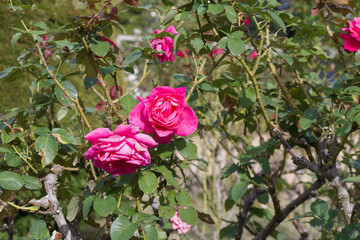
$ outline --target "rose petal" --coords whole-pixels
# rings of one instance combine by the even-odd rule
[[[94,130],[86,135],[85,134],[85,139],[92,143],[92,144],[96,144],[97,143],[99,138],[105,138],[113,135],[113,133],[107,128],[98,128]]]
[[[146,114],[145,110],[145,106],[143,102],[141,102],[135,106],[131,111],[129,117],[129,122],[132,124],[137,126],[146,133],[151,134],[154,130],[151,124],[144,114]]]
[[[198,123],[198,119],[194,112],[190,107],[186,106],[185,106],[183,110],[183,120],[180,124],[179,128],[176,130],[176,134],[179,136],[186,136],[191,134],[196,131]]]
[[[139,134],[136,134],[133,138],[139,142],[144,144],[149,148],[155,148],[158,144],[152,137],[146,134],[141,133],[137,133]]]
[[[126,136],[131,137],[133,136],[139,132],[139,127],[134,125],[120,125],[114,130],[114,134],[115,133],[121,136]]]

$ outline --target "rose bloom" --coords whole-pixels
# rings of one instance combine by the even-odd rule
[[[354,21],[348,21],[349,23],[349,28],[342,28],[342,30],[347,32],[349,34],[340,33],[340,35],[344,40],[344,49],[345,49],[351,52],[356,52],[360,47],[360,17],[356,17],[355,16]]]
[[[162,62],[170,61],[174,62],[175,57],[172,53],[173,47],[173,42],[174,40],[170,37],[166,36],[164,37],[160,37],[151,40],[152,48],[157,51],[162,51],[166,53],[162,53],[156,54],[156,57]],[[174,26],[169,26],[167,30],[161,31],[163,32],[167,32],[176,35],[178,34]],[[152,33],[157,34],[161,32],[160,30],[154,30]]]
[[[153,138],[146,134],[139,133],[139,127],[132,125],[119,125],[113,132],[106,128],[99,128],[87,134],[84,138],[94,145],[87,150],[86,157],[87,160],[94,159],[94,167],[102,168],[107,172],[111,173],[115,176],[120,175],[131,174],[141,167],[150,165],[151,161],[150,155],[147,149],[156,147],[158,145]]]
[[[198,119],[192,109],[186,105],[185,92],[186,87],[178,88],[173,88],[164,86],[166,87],[160,87],[154,88],[149,96],[145,98],[138,97],[140,103],[136,105],[130,113],[129,118],[130,123],[140,127],[146,134],[154,133],[155,140],[160,143],[170,143],[172,137],[174,133],[180,136],[184,136],[189,135],[196,131],[198,123]]]
[[[172,223],[172,227],[174,230],[178,230],[179,235],[180,234],[184,234],[188,232],[190,229],[191,227],[192,226],[186,223],[181,220],[178,214],[178,211],[176,210],[175,214],[170,220]]]
[[[245,18],[244,23],[245,26],[247,26],[251,23],[250,22],[249,18]]]
[[[220,49],[217,47],[215,47],[212,51],[212,55],[215,56],[219,55],[220,54],[224,53],[224,49]],[[210,56],[210,54],[207,55]]]
[[[254,59],[258,57],[258,55],[257,51],[254,51],[250,53],[251,58]]]

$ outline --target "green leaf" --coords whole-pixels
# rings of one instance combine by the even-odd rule
[[[29,232],[32,237],[36,239],[39,239],[42,233],[46,228],[46,222],[42,220],[38,220],[36,221],[35,221],[33,225],[30,227],[30,231]]]
[[[237,56],[244,52],[245,48],[245,46],[244,42],[241,40],[242,39],[237,37],[231,36],[227,44],[231,54],[234,56]]]
[[[284,55],[280,55],[280,57],[281,57],[291,66],[293,65],[293,61],[294,62],[292,57],[290,56]]]
[[[22,188],[22,187],[25,183],[24,179],[18,174],[14,172],[6,171],[4,171],[0,173],[0,186],[5,189],[8,190],[18,190]]]
[[[341,137],[342,137],[349,133],[351,129],[351,121],[348,120],[343,118],[339,118],[334,122],[335,128],[335,132],[336,136]]]
[[[229,38],[225,36],[226,37],[221,38],[221,39],[218,43],[217,47],[220,49],[222,49],[226,47],[228,43]]]
[[[300,118],[299,123],[302,128],[305,129],[309,128],[311,126],[312,122],[310,119],[304,118]]]
[[[14,47],[14,46],[22,34],[23,33],[16,33],[12,36],[11,41],[11,46]]]
[[[263,156],[259,156],[257,160],[258,160],[258,162],[264,171],[265,174],[269,174],[270,172],[270,167],[268,158],[266,158]]]
[[[265,13],[269,18],[275,22],[278,26],[282,28],[283,31],[286,35],[286,28],[285,24],[281,18],[275,13],[273,11],[267,10],[266,9]]]
[[[228,20],[232,23],[236,23],[236,20],[237,14],[234,8],[230,5],[225,5],[225,14]]]
[[[93,204],[94,196],[91,195],[89,196],[84,200],[83,205],[83,219],[86,220],[88,219],[88,215],[90,211],[92,204]]]
[[[222,168],[220,176],[221,176],[221,179],[227,178],[229,176],[233,173],[238,170],[238,166],[234,163],[232,162],[227,163],[223,168]]]
[[[186,207],[188,208],[179,208],[178,210],[178,214],[181,220],[191,225],[195,225],[198,217],[198,214],[196,210],[195,209],[191,207]]]
[[[69,144],[74,142],[74,137],[71,133],[64,129],[58,128],[54,128],[51,132],[51,133],[57,140],[59,142],[63,144]]]
[[[114,211],[117,205],[117,202],[115,198],[111,196],[108,196],[104,199],[100,197],[95,198],[94,202],[93,203],[93,207],[96,213],[97,213],[101,216],[105,217],[107,216]]]
[[[56,116],[58,121],[60,121],[67,115],[68,111],[68,107],[62,106],[64,107],[59,108],[59,109]]]
[[[212,218],[209,214],[198,211],[197,210],[198,214],[198,218],[202,221],[209,224],[215,224],[214,220]]]
[[[42,188],[42,184],[40,180],[37,178],[36,177],[23,175],[22,177],[25,183],[25,187],[28,189],[33,190],[37,190]]]
[[[170,10],[165,16],[161,25],[163,26],[167,24],[178,14],[178,10],[176,9],[172,9],[174,10]]]
[[[98,79],[95,77],[91,78],[87,76],[89,75],[86,75],[84,79],[84,85],[87,90],[93,86],[98,82]]]
[[[156,151],[160,158],[164,160],[164,159],[168,158],[174,153],[175,147],[174,142],[170,142],[170,144],[159,144]]]
[[[111,226],[110,231],[110,236],[112,240],[126,240],[130,239],[133,235],[137,228],[137,224],[132,223],[124,216],[120,216],[115,220]]]
[[[158,179],[154,173],[149,171],[148,172],[144,172],[140,174],[139,181],[138,181],[140,189],[146,194],[150,195],[157,189],[158,185]]]
[[[174,177],[173,172],[168,169],[164,166],[160,166],[156,168],[156,172],[157,171],[162,174],[162,175],[168,183],[176,188],[180,187],[179,186],[179,185],[175,178]]]
[[[67,212],[66,219],[71,222],[74,220],[77,214],[79,207],[80,202],[80,198],[79,196],[76,196],[72,197],[67,208]]]
[[[17,154],[10,152],[9,153],[5,153],[4,158],[5,161],[8,166],[13,167],[17,167],[21,165],[22,164],[22,160]]]
[[[210,4],[209,3],[207,12],[212,13],[210,14],[216,15],[221,14],[219,13],[223,12],[224,9],[224,5],[220,4]]]
[[[127,95],[121,99],[121,104],[123,108],[129,112],[134,108],[137,103],[138,105],[138,101],[134,99],[132,95],[130,94]]]
[[[193,143],[182,138],[180,138],[175,140],[175,145],[180,154],[186,159],[196,159],[198,158],[197,153],[197,146]]]
[[[158,233],[156,228],[153,224],[149,223],[147,225],[146,223],[143,227],[145,234],[145,240],[153,240],[158,239]]]
[[[109,42],[105,41],[103,41],[92,39],[89,45],[90,48],[94,54],[98,56],[103,57],[106,55],[110,48],[110,46]]]
[[[319,116],[319,115],[316,109],[310,108],[308,110],[307,108],[304,112],[304,116],[308,119],[312,120],[316,120]]]
[[[65,94],[61,89],[60,87],[56,85],[55,89],[55,93],[57,98],[60,102],[61,103],[65,105],[72,105],[74,104]],[[77,99],[78,98],[78,94],[76,88],[71,82],[67,81],[62,81],[61,84],[63,87],[73,99]]]
[[[135,213],[132,217],[132,222],[135,223],[139,222],[140,221],[155,221],[160,220],[160,218],[152,214],[145,213],[139,212],[140,213]]]
[[[249,182],[250,181],[244,181],[242,180],[237,182],[231,187],[230,191],[231,195],[231,196],[234,201],[234,202],[238,202],[239,199],[244,195],[247,190],[247,189]]]
[[[5,69],[0,72],[0,79],[7,78],[11,78],[11,76],[12,76],[17,72],[15,71],[19,69],[16,67],[9,67]]]
[[[17,136],[17,134],[14,134],[8,135],[5,130],[2,130],[1,140],[3,144],[5,143],[9,143],[14,140]]]
[[[124,59],[123,64],[124,66],[128,66],[131,63],[139,59],[142,55],[142,51],[139,49],[137,49],[132,52]]]
[[[329,209],[328,204],[326,201],[320,199],[316,199],[311,205],[310,208],[313,213],[317,216],[321,218],[324,218],[328,212]]]
[[[203,41],[199,38],[195,38],[191,40],[190,43],[195,50],[197,52],[198,52],[202,49],[204,45]]]
[[[71,1],[73,5],[75,10],[79,10],[88,8],[88,2],[86,1],[82,2],[84,1],[75,0],[71,0]]]
[[[167,219],[169,219],[175,215],[175,211],[174,207],[166,206],[160,206],[159,209],[159,217]]]
[[[177,201],[179,205],[184,206],[186,206],[191,203],[191,197],[189,193],[185,189],[181,189],[179,193],[176,196],[176,201]]]
[[[355,176],[357,177],[348,177],[343,180],[343,182],[349,182],[356,183],[360,183],[360,176]]]
[[[35,144],[35,148],[39,155],[42,156],[41,162],[43,167],[44,167],[49,164],[52,163],[56,156],[58,150],[58,146],[55,138],[51,135],[42,135],[36,140]]]

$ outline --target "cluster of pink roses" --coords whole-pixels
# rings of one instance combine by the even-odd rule
[[[86,160],[94,159],[94,167],[102,168],[107,172],[111,172],[114,176],[134,173],[139,168],[150,165],[151,159],[148,149],[155,148],[160,143],[170,143],[172,137],[175,133],[180,136],[184,136],[192,134],[197,128],[198,120],[193,110],[186,104],[185,93],[186,88],[156,87],[147,98],[143,98],[139,97],[140,103],[136,105],[130,113],[129,119],[130,125],[119,125],[113,132],[106,128],[98,128],[84,136],[93,145],[86,151]],[[178,234],[183,234],[189,231],[191,226],[181,220],[177,213],[170,219],[174,230],[178,230]],[[153,133],[155,141],[149,134]],[[140,129],[146,133],[140,133]]]
[[[89,142],[93,144],[88,150],[86,154],[86,160],[94,159],[94,166],[101,168],[114,175],[134,173],[138,168],[149,165],[151,161],[148,149],[156,147],[160,143],[170,143],[172,137],[175,133],[180,136],[186,136],[195,132],[197,128],[198,120],[193,110],[186,104],[185,93],[185,88],[157,87],[151,92],[150,96],[144,98],[138,97],[140,101],[130,113],[129,119],[130,125],[120,125],[112,132],[106,128],[99,128],[89,133],[85,137]],[[155,140],[147,135],[153,133]],[[146,134],[139,133],[141,128]]]

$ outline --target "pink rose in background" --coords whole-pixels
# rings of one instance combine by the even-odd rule
[[[224,49],[220,49],[217,47],[215,47],[212,51],[213,56],[216,56],[220,54],[224,53]],[[210,56],[210,54],[207,55]]]
[[[249,18],[245,18],[244,23],[245,26],[247,26],[251,23],[250,22]]]
[[[130,123],[140,127],[146,134],[154,133],[155,140],[160,143],[170,143],[172,137],[174,133],[180,136],[186,136],[191,134],[196,131],[198,123],[198,119],[192,109],[186,105],[185,92],[186,87],[178,88],[173,88],[164,86],[166,87],[158,87],[154,88],[149,96],[145,98],[138,97],[140,103],[136,105],[130,113],[129,118]]]
[[[107,38],[103,36],[99,36],[105,41],[108,42],[112,45],[116,47],[118,46],[114,43],[114,42]]]
[[[254,51],[250,53],[251,58],[254,59],[258,57],[258,55],[257,51]]]
[[[349,23],[349,28],[342,28],[342,31],[345,31],[349,34],[340,33],[340,35],[344,40],[344,49],[349,51],[352,52],[356,52],[360,47],[360,17],[356,17],[355,16],[354,21],[348,21]]]
[[[158,145],[153,138],[146,134],[139,133],[139,127],[132,125],[119,125],[113,132],[106,128],[99,128],[87,134],[84,138],[94,145],[87,150],[86,157],[87,160],[94,159],[94,167],[102,168],[107,172],[111,173],[115,176],[120,175],[131,174],[141,167],[150,165],[151,161],[150,155],[148,149],[156,147]]]
[[[175,57],[172,53],[173,47],[173,40],[171,37],[165,36],[166,37],[161,37],[154,39],[151,40],[152,48],[157,51],[164,51],[165,53],[156,54],[156,57],[162,62],[170,61],[174,62]],[[176,35],[178,34],[174,26],[169,26],[167,30],[161,31],[163,32],[167,32]],[[157,34],[161,32],[160,30],[154,30],[152,33]]]
[[[176,54],[176,56],[178,56],[182,58],[185,58],[185,54],[180,51],[179,50]]]
[[[181,220],[178,214],[178,213],[177,209],[174,216],[170,218],[170,220],[172,223],[172,227],[174,230],[178,230],[179,235],[180,234],[184,234],[188,232],[190,229],[191,227],[192,226],[186,223]]]

